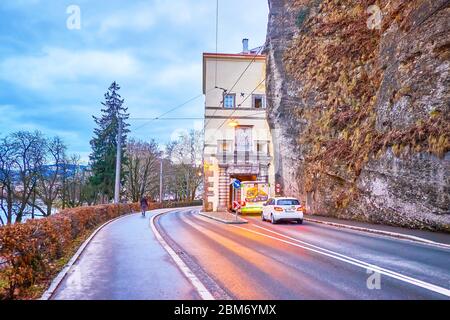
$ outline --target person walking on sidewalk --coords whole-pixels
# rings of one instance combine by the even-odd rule
[[[148,209],[148,202],[146,198],[144,196],[140,201],[140,205],[143,218],[144,217],[145,217],[146,212]]]

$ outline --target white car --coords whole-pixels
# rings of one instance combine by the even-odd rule
[[[295,221],[300,224],[304,223],[303,222],[303,218],[304,210],[299,200],[294,198],[271,198],[264,204],[263,208],[262,217],[261,217],[263,221],[269,221],[273,224],[283,221]]]

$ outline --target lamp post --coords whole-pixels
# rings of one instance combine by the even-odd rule
[[[120,195],[120,184],[121,168],[121,164],[122,142],[122,120],[119,116],[118,121],[119,128],[118,126],[117,145],[116,162],[115,183],[114,203],[117,204],[119,203]]]
[[[161,204],[163,201],[163,170],[163,160],[161,157],[160,166],[160,185],[159,198]]]

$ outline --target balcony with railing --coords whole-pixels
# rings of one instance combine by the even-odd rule
[[[272,158],[269,151],[269,141],[262,141],[258,140],[254,142],[252,146],[246,146],[245,148],[238,146],[236,146],[234,140],[218,140],[217,154],[216,154],[219,164],[224,165],[253,165],[260,164],[267,165],[271,162]]]

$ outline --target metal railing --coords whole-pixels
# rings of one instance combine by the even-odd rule
[[[271,156],[267,153],[247,151],[243,151],[225,152],[217,152],[217,159],[220,164],[233,164],[237,165],[242,164],[268,164],[272,160]]]

